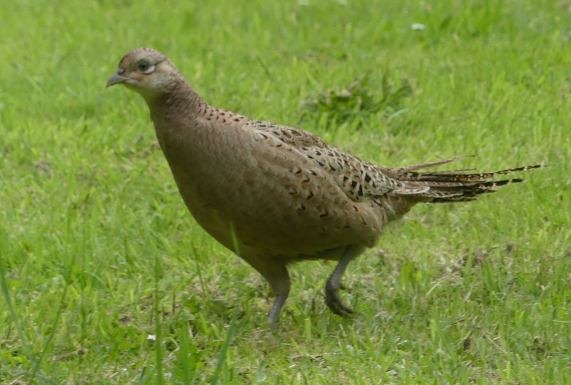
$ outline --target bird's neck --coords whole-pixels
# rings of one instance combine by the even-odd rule
[[[162,149],[174,173],[177,162],[188,163],[188,160],[177,159],[184,155],[182,154],[192,155],[195,151],[193,150],[194,142],[200,143],[195,139],[202,131],[195,129],[199,126],[197,122],[204,104],[196,92],[185,82],[181,81],[166,92],[153,98],[145,98],[149,107],[151,118],[154,124],[157,138]]]
[[[166,118],[187,117],[195,116],[199,112],[202,101],[196,92],[186,82],[181,80],[174,85],[172,89],[167,92],[158,95],[148,96],[143,95],[145,98],[149,107],[153,121],[158,117]]]

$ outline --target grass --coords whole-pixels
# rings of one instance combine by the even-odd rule
[[[2,5],[0,85],[0,384],[560,384],[571,383],[571,138],[569,126],[571,119],[571,6],[568,1],[507,0],[503,1],[246,1],[34,1],[20,0]],[[400,165],[465,154],[460,166],[493,169],[545,161],[548,167],[528,175],[528,181],[471,204],[418,206],[403,221],[388,228],[378,245],[351,265],[345,280],[351,290],[344,294],[359,313],[347,320],[329,313],[322,301],[322,286],[333,265],[317,261],[293,266],[293,289],[277,333],[267,330],[266,317],[272,303],[267,286],[252,269],[214,242],[187,214],[157,144],[144,103],[135,93],[103,87],[123,53],[137,46],[153,46],[168,54],[208,102],[254,117],[303,127],[346,150],[383,165]]]

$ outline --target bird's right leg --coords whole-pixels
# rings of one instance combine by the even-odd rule
[[[350,261],[354,259],[359,253],[353,246],[348,246],[344,251],[335,269],[328,279],[325,287],[326,305],[335,313],[342,316],[346,316],[353,312],[352,308],[344,303],[339,295],[339,291],[343,286],[341,279]]]

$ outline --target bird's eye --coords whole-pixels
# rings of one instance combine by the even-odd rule
[[[146,60],[140,60],[137,64],[137,68],[139,72],[146,74],[149,74],[153,72],[155,68],[151,63]]]

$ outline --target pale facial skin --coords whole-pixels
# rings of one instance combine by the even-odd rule
[[[153,50],[148,50],[143,48],[132,52],[123,57],[119,63],[118,70],[107,82],[107,87],[118,84],[122,84],[131,89],[138,92],[147,100],[151,99],[161,94],[169,92],[177,83],[181,78],[179,72],[169,60],[161,54]]]

